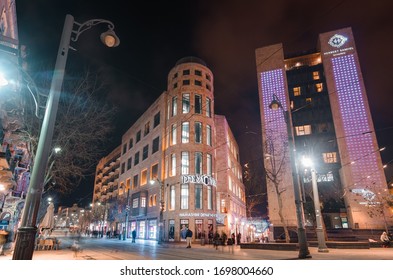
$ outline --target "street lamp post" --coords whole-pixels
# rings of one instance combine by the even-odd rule
[[[160,181],[157,177],[156,179],[150,181],[150,184],[154,184],[155,180],[156,180],[159,183],[160,187],[160,204],[159,221],[159,229],[158,244],[161,244],[163,240],[163,214],[165,206],[164,195],[164,183]]]
[[[120,43],[119,39],[113,31],[114,27],[113,23],[107,20],[99,19],[95,19],[87,21],[81,24],[75,21],[72,15],[66,15],[53,75],[45,112],[44,118],[42,123],[40,135],[30,181],[23,212],[16,240],[15,249],[13,255],[13,260],[31,260],[34,249],[36,230],[37,232],[36,221],[43,189],[43,185],[48,159],[49,151],[50,151],[60,94],[64,76],[66,63],[70,46],[70,41],[77,41],[80,34],[94,26],[101,23],[107,23],[109,30],[101,35],[101,39],[106,46],[111,47],[116,47]],[[73,29],[74,25],[78,26],[76,30]]]
[[[288,142],[290,153],[290,160],[292,172],[292,177],[294,189],[295,205],[296,208],[297,224],[299,251],[298,257],[301,259],[310,258],[311,256],[308,247],[306,233],[305,228],[303,204],[302,203],[300,188],[300,182],[297,164],[296,163],[296,153],[294,137],[293,130],[290,113],[288,110],[284,110],[280,101],[277,96],[278,95],[273,94],[273,101],[270,103],[269,108],[274,110],[281,109],[283,113],[286,125],[288,138]]]
[[[303,163],[306,167],[310,167],[311,169],[312,186],[313,194],[314,207],[315,211],[316,222],[317,228],[316,226],[316,231],[318,243],[318,252],[329,252],[329,251],[326,244],[326,239],[323,227],[321,209],[320,204],[318,188],[317,183],[316,171],[312,165],[311,160],[307,158],[303,158]]]

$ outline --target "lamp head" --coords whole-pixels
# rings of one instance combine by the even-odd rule
[[[273,110],[276,110],[282,107],[281,103],[277,100],[274,98],[271,103],[270,102],[269,108]]]
[[[116,47],[120,44],[120,40],[113,30],[111,29],[109,29],[109,30],[101,34],[100,37],[101,41],[108,47],[113,48],[111,47]]]

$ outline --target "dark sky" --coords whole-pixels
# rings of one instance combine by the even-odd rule
[[[68,61],[69,65],[80,63],[92,65],[101,71],[105,80],[112,85],[110,100],[121,108],[118,125],[119,139],[110,149],[120,144],[120,137],[166,88],[167,74],[180,58],[187,56],[196,56],[204,60],[213,72],[215,79],[215,112],[226,116],[239,144],[242,162],[253,160],[258,156],[249,145],[250,139],[256,137],[253,132],[260,133],[260,123],[255,58],[255,49],[280,42],[284,44],[284,52],[288,54],[316,48],[318,34],[346,27],[352,27],[355,38],[376,132],[380,146],[387,146],[387,151],[382,153],[384,164],[392,160],[393,112],[392,103],[393,85],[392,81],[393,49],[393,1],[387,0],[371,1],[343,0],[302,0],[292,1],[284,0],[266,1],[262,0],[156,1],[135,1],[51,0],[20,0],[16,2],[20,43],[28,46],[30,55],[39,63],[54,63],[66,14],[72,14],[77,22],[82,23],[90,19],[100,18],[112,21],[115,25],[115,30],[121,41],[120,47],[108,49],[99,43],[98,35],[106,29],[104,23],[85,32],[73,46],[79,51],[70,51]]]

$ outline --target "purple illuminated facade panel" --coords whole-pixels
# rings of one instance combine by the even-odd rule
[[[368,182],[374,182],[378,185],[383,185],[378,170],[378,161],[376,151],[373,145],[372,133],[368,133],[371,129],[369,125],[366,109],[364,102],[359,79],[359,75],[357,71],[354,55],[346,55],[338,57],[332,59],[333,72],[336,85],[339,108],[341,115],[345,137],[344,139],[347,147],[348,157],[341,160],[344,165],[351,164],[351,172],[354,179],[354,185],[348,187],[355,188],[365,188]]]
[[[274,98],[274,94],[278,99],[281,104],[284,111],[288,111],[286,99],[284,78],[284,74],[282,69],[277,69],[275,70],[267,71],[261,73],[261,87],[264,111],[265,128],[266,134],[267,139],[282,139],[286,141],[288,139],[285,119],[283,113],[281,109],[275,110],[270,109],[269,106]],[[280,150],[280,151],[284,150],[283,140],[275,143],[276,146],[274,147],[276,151]],[[276,147],[279,142],[280,147]],[[270,153],[273,151],[268,151],[266,152]]]

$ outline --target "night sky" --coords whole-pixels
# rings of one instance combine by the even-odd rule
[[[393,22],[391,14],[393,10],[393,1],[384,0],[376,1],[340,0],[313,0],[239,1],[231,0],[213,1],[137,1],[103,1],[81,0],[77,1],[43,0],[18,0],[16,4],[20,44],[28,46],[30,58],[37,63],[54,64],[66,13],[71,14],[80,23],[97,18],[107,19],[115,23],[115,31],[121,41],[120,47],[108,50],[99,42],[99,34],[106,30],[106,24],[101,24],[82,34],[77,42],[71,45],[78,50],[69,52],[67,68],[77,64],[89,65],[100,71],[105,82],[111,84],[110,101],[121,108],[116,126],[119,140],[108,148],[108,153],[121,143],[121,136],[154,101],[166,89],[168,73],[179,59],[186,56],[196,56],[205,61],[214,74],[215,112],[226,116],[240,147],[240,156],[243,163],[258,159],[258,155],[249,143],[260,139],[260,122],[255,55],[255,49],[271,44],[284,43],[284,53],[289,54],[316,48],[318,34],[352,26],[379,145],[388,147],[382,154],[383,164],[393,160],[393,112],[392,108],[393,78]],[[388,167],[388,180],[392,173],[393,167]]]

